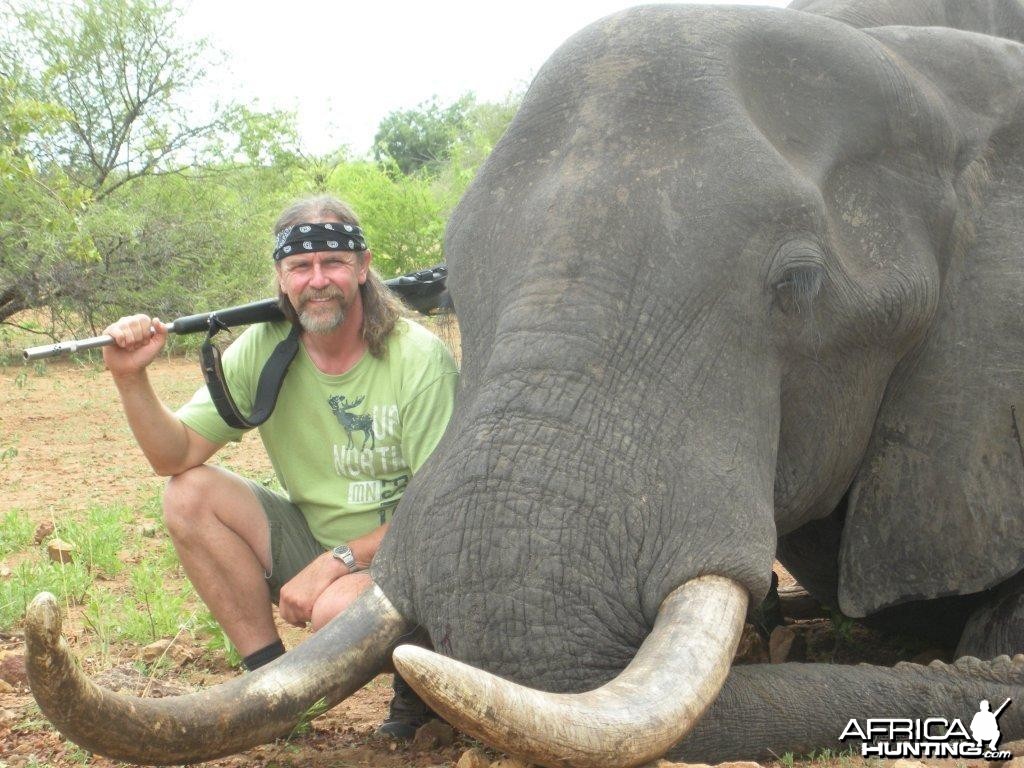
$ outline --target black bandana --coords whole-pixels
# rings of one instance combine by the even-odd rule
[[[368,249],[361,229],[354,225],[329,222],[324,224],[312,223],[304,223],[285,228],[277,234],[275,250],[273,254],[274,261],[278,261],[290,255],[327,251],[351,251],[360,252]]]

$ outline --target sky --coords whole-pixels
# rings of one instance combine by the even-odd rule
[[[472,90],[480,101],[502,101],[510,94],[523,92],[546,59],[566,38],[598,18],[639,3],[620,0],[524,0],[513,2],[434,0],[291,0],[276,2],[225,0],[191,0],[179,31],[187,39],[207,38],[226,58],[214,71],[202,98],[240,101],[255,109],[295,111],[304,150],[316,154],[330,153],[344,143],[355,156],[369,152],[378,123],[392,111],[412,108],[436,96],[443,105]],[[789,0],[768,0],[742,4],[783,7]]]

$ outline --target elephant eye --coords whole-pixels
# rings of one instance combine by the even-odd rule
[[[813,304],[820,292],[825,278],[824,260],[821,250],[816,244],[805,242],[793,242],[781,247],[776,257],[771,282],[774,294],[774,304],[787,314],[804,315],[809,314]]]

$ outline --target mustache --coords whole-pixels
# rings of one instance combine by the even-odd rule
[[[319,289],[308,289],[299,295],[299,302],[300,306],[306,304],[309,300],[332,299],[337,299],[344,302],[344,294],[338,289],[334,287],[327,287]]]

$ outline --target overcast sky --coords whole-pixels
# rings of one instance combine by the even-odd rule
[[[237,99],[259,109],[283,109],[296,112],[304,148],[319,155],[346,143],[356,155],[369,151],[378,122],[392,110],[412,108],[436,95],[444,104],[471,90],[484,101],[500,100],[510,93],[522,91],[546,59],[567,37],[598,18],[639,3],[620,0],[519,0],[515,2],[432,0],[421,2],[374,0],[291,0],[273,2],[226,0],[191,0],[181,32],[187,38],[205,37],[228,57],[211,79],[221,99]],[[783,7],[789,0],[770,1],[745,4]]]

